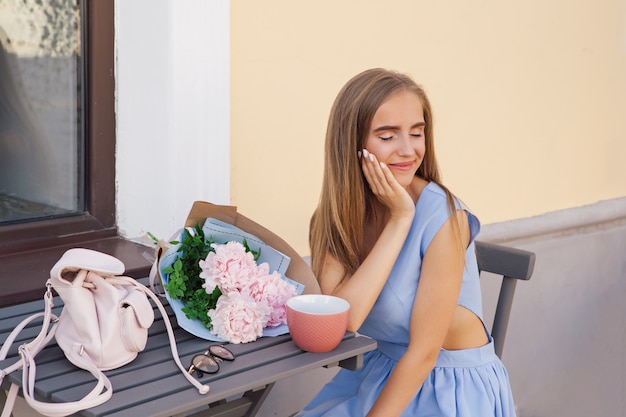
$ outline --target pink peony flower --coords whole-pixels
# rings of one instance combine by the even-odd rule
[[[253,341],[262,336],[264,327],[275,327],[286,323],[286,301],[298,293],[294,285],[282,279],[279,272],[270,273],[269,263],[256,264],[253,254],[246,251],[245,246],[238,242],[232,241],[225,244],[212,244],[213,251],[208,254],[205,260],[198,261],[201,269],[200,277],[204,279],[203,287],[208,294],[212,293],[217,285],[222,293],[214,309],[209,309],[208,314],[212,324],[210,332],[232,343],[245,343]]]
[[[256,269],[257,277],[264,277],[270,274],[269,270],[270,270],[269,264],[267,262],[263,262],[265,263],[258,264]]]
[[[225,244],[211,244],[215,251],[209,253],[204,261],[200,260],[199,265],[202,270],[200,277],[206,280],[203,286],[208,293],[212,293],[216,285],[220,288],[221,292],[225,294],[234,291],[240,291],[244,290],[257,279],[257,265],[252,254],[246,251],[244,246],[238,242],[232,241]]]
[[[267,314],[265,318],[267,327],[276,327],[286,322],[286,301],[297,294],[296,286],[282,279],[278,271],[274,273],[259,277],[259,279],[249,287],[249,294],[257,303],[261,303],[267,306]]]
[[[208,315],[212,321],[212,333],[234,344],[245,343],[252,342],[262,335],[265,322],[264,317],[269,314],[267,306],[257,302],[249,296],[240,294],[239,292],[234,291],[222,295],[217,302],[216,308],[208,311]]]

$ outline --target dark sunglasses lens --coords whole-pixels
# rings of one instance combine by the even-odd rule
[[[223,346],[219,345],[211,345],[209,348],[209,353],[224,360],[231,361],[235,359],[235,357],[233,353],[229,350]]]
[[[203,355],[197,355],[193,357],[192,362],[194,368],[203,372],[212,374],[218,372],[219,366],[215,360],[209,356],[201,354]]]

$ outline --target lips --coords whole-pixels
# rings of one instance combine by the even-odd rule
[[[410,162],[400,163],[389,164],[387,165],[394,169],[406,171],[412,169],[414,165],[413,161]]]

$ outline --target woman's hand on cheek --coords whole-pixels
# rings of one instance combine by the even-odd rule
[[[408,215],[413,216],[415,209],[415,204],[406,189],[401,186],[393,175],[389,168],[383,163],[378,161],[375,155],[363,148],[361,155],[361,162],[363,171],[366,179],[371,189],[374,194],[382,204],[389,208],[392,216],[399,216]]]

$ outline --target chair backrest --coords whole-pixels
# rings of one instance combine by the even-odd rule
[[[497,355],[501,357],[517,280],[529,280],[533,273],[535,261],[535,254],[525,250],[486,242],[476,241],[475,245],[479,270],[495,274],[502,277],[502,280],[491,333],[494,340],[495,351]]]

